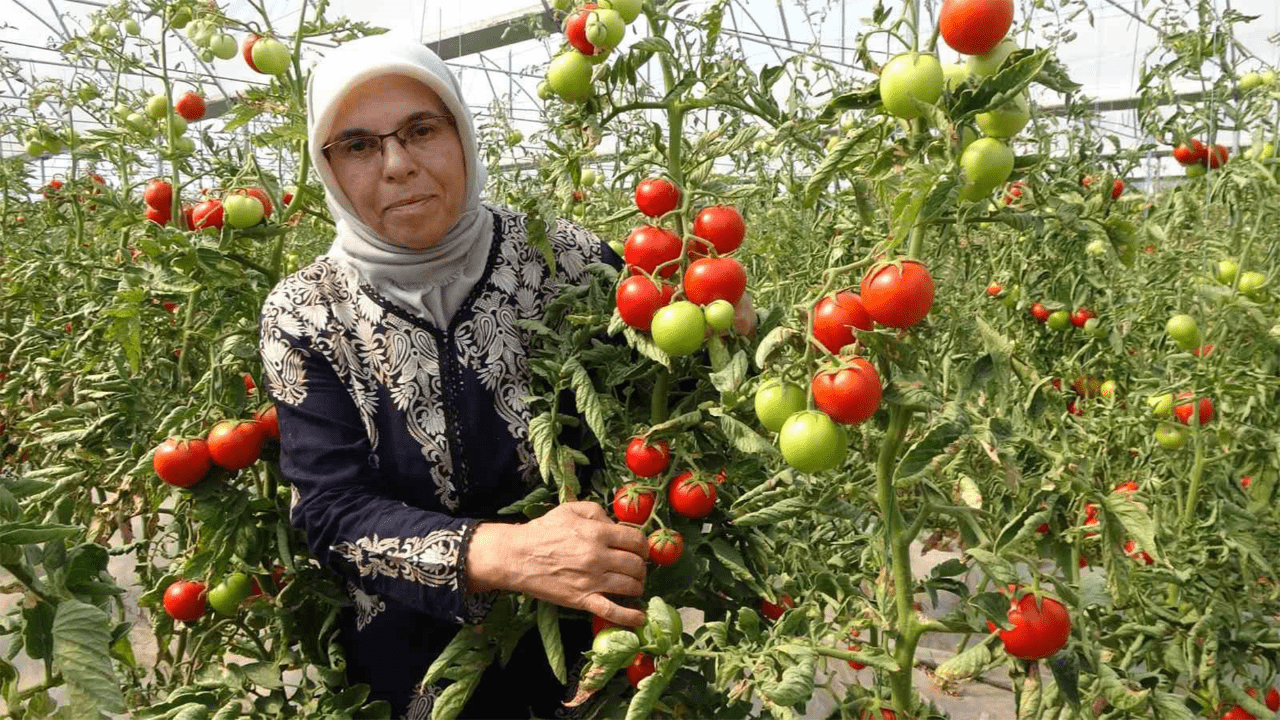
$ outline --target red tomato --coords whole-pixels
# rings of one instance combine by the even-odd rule
[[[854,671],[864,669],[866,665],[851,659],[847,661],[848,664]],[[855,644],[846,646],[848,651],[856,651],[860,649],[860,645]]]
[[[1090,188],[1094,181],[1094,179],[1090,176],[1084,176],[1081,180],[1081,185],[1086,189]]]
[[[252,49],[254,45],[261,37],[256,34],[249,34],[243,42],[242,53],[243,58],[250,68],[256,72],[261,72],[253,62],[252,57]]]
[[[860,288],[862,304],[874,321],[886,326],[901,329],[913,326],[922,320],[931,308],[935,291],[934,282],[923,264],[912,260],[903,260],[900,269],[891,263],[875,267],[862,279]]]
[[[1097,317],[1096,312],[1084,306],[1078,308],[1071,314],[1070,318],[1071,324],[1078,328],[1082,328],[1089,319]]]
[[[1052,313],[1050,310],[1040,303],[1038,302],[1032,305],[1030,309],[1030,313],[1039,323],[1044,324]]]
[[[1173,150],[1173,156],[1180,165],[1186,166],[1207,163],[1208,155],[1208,149],[1200,140],[1191,140],[1192,145],[1189,147],[1186,143],[1180,144]]]
[[[598,634],[604,629],[611,627],[623,627],[617,624],[598,616],[594,615],[592,617],[592,632],[593,636]]]
[[[653,659],[644,653],[638,653],[634,659],[627,667],[627,676],[629,681],[633,687],[637,687],[641,680],[642,680],[655,672],[655,665]]]
[[[1257,720],[1255,716],[1251,714],[1242,707],[1237,705],[1229,710],[1220,717],[1220,720]]]
[[[194,206],[192,213],[193,226],[197,229],[210,228],[221,229],[223,225],[223,206],[220,200],[212,199],[200,203]]]
[[[183,439],[169,438],[156,448],[153,457],[153,468],[162,481],[168,484],[184,488],[195,484],[206,475],[211,465],[210,453],[206,442],[201,439]]]
[[[264,430],[258,421],[246,421],[240,422],[225,420],[216,424],[209,433],[207,441],[211,459],[220,466],[229,470],[238,470],[251,465],[258,460],[265,440]]]
[[[194,209],[194,205],[186,205],[182,207],[183,217],[186,231],[191,231],[196,230],[193,215]]]
[[[1070,414],[1078,416],[1083,416],[1085,411],[1077,406],[1074,400],[1069,400],[1066,407],[1067,410]]]
[[[258,187],[250,187],[234,191],[234,194],[247,195],[259,200],[263,207],[264,211],[264,218],[269,218],[272,212],[273,208],[272,204],[266,192],[262,189]]]
[[[855,343],[854,327],[865,331],[873,330],[873,322],[863,305],[859,295],[849,290],[844,290],[835,295],[822,298],[815,307],[813,313],[813,336],[830,352],[837,355],[842,347]]]
[[[586,3],[579,11],[568,16],[565,21],[564,30],[566,41],[583,55],[591,56],[598,53],[599,49],[588,40],[586,34],[586,24],[592,10],[598,7],[593,3]]]
[[[679,259],[683,248],[683,244],[680,237],[669,231],[655,226],[647,225],[634,229],[624,242],[624,259],[633,268],[651,274],[661,265]],[[674,274],[678,268],[678,263],[671,263],[662,268],[659,272],[660,277],[667,278]]]
[[[652,512],[656,498],[655,493],[648,490],[642,490],[634,483],[628,483],[616,491],[612,504],[615,516],[619,522],[624,522],[638,525],[642,525],[647,522]]]
[[[169,183],[159,179],[154,179],[148,182],[143,197],[145,204],[149,207],[164,211],[167,216],[171,209],[172,197],[172,188]]]
[[[1112,199],[1117,199],[1122,194],[1125,187],[1124,182],[1120,178],[1116,178],[1113,184],[1111,195]]]
[[[1212,149],[1207,150],[1206,157],[1206,162],[1209,168],[1214,169],[1218,168],[1228,160],[1229,153],[1228,148],[1222,145],[1214,145]]]
[[[882,390],[878,373],[870,363],[861,358],[854,358],[847,367],[825,369],[814,375],[811,386],[816,406],[837,422],[848,424],[858,424],[871,417],[879,407],[882,395]]]
[[[1252,480],[1251,476],[1244,476],[1241,480],[1241,487],[1246,489],[1251,486]]]
[[[944,0],[939,15],[939,31],[946,44],[958,52],[969,55],[980,55],[989,52],[1003,39],[1011,26],[1013,17],[1013,0]]]
[[[1042,523],[1037,529],[1037,533],[1042,534],[1047,534],[1051,529],[1049,523]]]
[[[1273,687],[1269,691],[1265,699],[1265,704],[1267,708],[1273,712],[1280,711],[1280,691]],[[1257,697],[1257,691],[1253,688],[1248,688],[1246,692],[1251,697]]]
[[[989,296],[996,297],[1000,295],[1004,288],[1000,283],[992,281],[987,287],[986,291]]]
[[[1203,356],[1207,357],[1214,349],[1214,345],[1205,345],[1198,348],[1193,349],[1190,351],[1193,356],[1199,357]]]
[[[719,254],[727,254],[737,249],[743,241],[746,231],[745,222],[737,209],[730,206],[716,205],[704,209],[696,216],[693,227],[693,235],[711,242]]]
[[[699,478],[695,478],[692,471],[686,471],[674,479],[669,487],[668,496],[668,502],[673,511],[682,516],[690,518],[700,518],[709,514],[716,504],[716,484]]]
[[[706,305],[718,299],[723,299],[735,305],[745,292],[747,281],[745,270],[737,260],[731,257],[701,258],[691,263],[685,271],[683,278],[683,289],[688,300],[699,305]]]
[[[1023,189],[1024,185],[1020,182],[1014,181],[1016,182],[1011,183],[1004,196],[1004,203],[1008,205],[1012,204],[1023,196]]]
[[[1136,560],[1140,559],[1144,564],[1149,565],[1153,564],[1154,560],[1147,552],[1138,548],[1135,540],[1128,540],[1124,546],[1126,554]]]
[[[668,443],[663,439],[652,445],[648,444],[642,437],[634,437],[628,444],[625,455],[627,468],[639,477],[648,478],[658,475],[666,470],[670,462],[670,455]]]
[[[162,209],[151,207],[147,207],[145,211],[145,217],[152,222],[162,226],[168,223],[170,216],[170,212],[167,208]]]
[[[163,301],[162,306],[167,312],[173,313],[177,310],[179,306],[176,302],[170,301]]]
[[[794,602],[789,595],[782,595],[780,598],[780,605],[772,603],[762,598],[760,601],[760,614],[766,618],[775,621],[782,616],[786,609],[794,607]]]
[[[250,373],[245,373],[242,375],[246,393],[256,391],[256,384]]]
[[[1191,392],[1180,392],[1177,398],[1182,401],[1174,407],[1175,417],[1183,424],[1190,424],[1193,413],[1193,407],[1196,403]],[[1199,398],[1198,421],[1200,425],[1206,425],[1212,420],[1214,413],[1214,406],[1210,398]]]
[[[649,217],[659,217],[677,208],[680,202],[680,192],[672,182],[663,178],[650,178],[640,182],[636,187],[635,196],[635,203],[642,213]]]
[[[1139,489],[1139,485],[1134,481],[1131,480],[1116,486],[1116,491],[1128,493],[1136,493]]]
[[[616,296],[616,302],[619,314],[626,324],[638,330],[647,332],[651,329],[652,319],[657,310],[669,303],[675,292],[674,286],[661,282],[661,288],[647,277],[637,276],[626,279],[619,285]]]
[[[174,107],[175,111],[186,120],[191,121],[195,121],[204,117],[206,110],[206,103],[199,95],[193,92],[187,92],[178,100]]]
[[[279,442],[281,438],[279,429],[277,408],[273,405],[260,411],[254,415],[255,420],[259,422],[263,432],[264,438],[272,441]]]
[[[659,529],[650,534],[648,538],[648,558],[661,567],[668,567],[678,561],[682,554],[684,546],[684,541],[680,533],[667,529]]]
[[[173,582],[165,591],[163,598],[163,605],[167,614],[175,620],[190,622],[199,619],[204,613],[207,606],[205,585],[200,581],[181,580]]]
[[[1070,618],[1064,606],[1058,601],[1048,597],[1043,597],[1039,608],[1033,594],[1027,593],[1018,601],[1011,600],[1007,616],[1009,623],[1014,627],[1010,630],[1000,630],[999,634],[1007,652],[1014,657],[1026,660],[1036,660],[1046,658],[1056,653],[1066,645],[1071,629]],[[995,628],[990,622],[988,627]]]

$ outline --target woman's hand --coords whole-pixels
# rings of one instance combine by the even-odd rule
[[[646,572],[647,539],[639,529],[615,523],[594,501],[563,503],[541,517],[520,525],[486,523],[477,528],[471,540],[467,571],[473,589],[484,590],[495,588],[520,592],[564,607],[584,610],[616,624],[637,627],[645,623],[644,611],[621,606],[611,601],[607,595],[641,596]]]

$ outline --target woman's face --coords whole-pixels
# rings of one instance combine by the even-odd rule
[[[371,229],[400,246],[422,250],[439,242],[456,223],[465,208],[467,192],[465,158],[460,135],[452,123],[444,123],[438,136],[421,146],[407,148],[395,137],[384,138],[381,155],[360,163],[342,163],[331,150],[329,163],[341,188],[360,217]],[[437,94],[420,80],[401,75],[385,75],[368,80],[347,94],[340,102],[326,144],[351,135],[392,133],[415,114],[451,115]]]

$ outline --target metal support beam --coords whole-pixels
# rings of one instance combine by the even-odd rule
[[[537,37],[536,28],[540,27],[548,32],[558,32],[560,28],[546,2],[517,10],[506,15],[495,16],[483,22],[452,31],[452,35],[433,40],[422,38],[423,43],[446,61],[473,54],[492,50]]]

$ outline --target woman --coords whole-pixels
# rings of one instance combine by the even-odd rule
[[[499,590],[519,592],[630,627],[643,624],[643,611],[616,604],[608,596],[640,596],[645,576],[646,539],[639,529],[615,524],[595,502],[567,503],[524,525],[498,521],[497,510],[524,496],[540,478],[528,436],[527,336],[515,321],[541,318],[544,305],[566,284],[582,281],[590,262],[621,262],[595,235],[562,220],[551,234],[557,262],[553,277],[540,253],[526,242],[524,216],[480,202],[486,172],[479,162],[474,125],[456,80],[439,57],[415,41],[383,35],[349,42],[318,63],[308,85],[309,150],[336,224],[336,238],[328,253],[275,287],[262,307],[260,351],[281,431],[281,470],[294,488],[291,522],[305,532],[312,554],[344,576],[353,605],[343,614],[341,630],[350,681],[370,684],[373,699],[387,700],[397,717],[426,718],[441,687],[421,687],[425,670],[463,623],[481,621]],[[554,679],[536,632],[527,634],[506,670],[492,664],[462,715],[469,717],[517,717],[565,715],[561,702],[569,690]],[[568,658],[578,657],[591,638],[583,621],[562,624]]]

